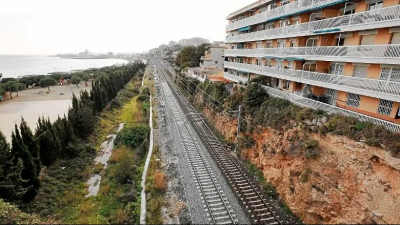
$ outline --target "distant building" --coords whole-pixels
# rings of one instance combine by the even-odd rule
[[[228,83],[229,81],[224,78],[224,70],[216,67],[210,67],[204,68],[196,67],[194,68],[189,68],[187,73],[185,74],[190,77],[195,78],[201,82],[203,82],[207,79],[211,81],[212,82],[219,82]]]
[[[219,67],[217,68],[223,69],[224,56],[224,52],[226,48],[225,46],[213,45],[208,47],[207,48],[207,49],[204,56],[201,57],[200,62],[200,67],[202,68],[214,66]]]
[[[164,44],[163,44],[159,46],[159,50],[162,51],[166,50],[168,46]]]
[[[198,46],[205,43],[209,43],[209,40],[201,38],[195,37],[193,38],[187,39],[183,39],[179,41],[179,44],[183,46]]]
[[[180,44],[178,44],[178,43],[174,41],[170,41],[168,45],[168,47],[173,47]]]
[[[215,41],[210,44],[214,45],[218,45],[223,46],[225,45],[224,41]]]

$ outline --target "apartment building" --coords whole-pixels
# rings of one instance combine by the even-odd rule
[[[226,46],[216,45],[210,45],[212,46],[208,46],[204,56],[201,57],[200,62],[200,67],[202,68],[215,66],[221,69],[223,68],[224,58],[224,52],[226,48]]]
[[[298,105],[356,117],[363,121],[369,121],[382,125],[388,130],[400,132],[400,11],[399,0],[260,0],[227,16],[229,23],[226,27],[227,36],[226,41],[229,49],[225,50],[224,77],[234,82],[245,83],[255,76],[266,76],[268,84],[264,86],[265,90],[274,96],[287,99]]]

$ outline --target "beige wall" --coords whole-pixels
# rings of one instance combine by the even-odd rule
[[[371,64],[368,69],[367,76],[367,78],[374,79],[379,79],[381,71],[381,68],[379,64]]]
[[[378,30],[378,34],[376,34],[374,42],[374,44],[390,44],[391,38],[391,34],[389,33],[389,29],[387,28],[383,28],[385,29],[380,29]]]

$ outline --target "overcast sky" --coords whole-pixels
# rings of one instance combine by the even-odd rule
[[[142,52],[158,46],[163,43],[167,43],[171,40],[177,41],[184,38],[197,37],[207,38],[211,41],[223,41],[225,37],[226,16],[230,13],[256,1],[222,0],[137,0],[0,0],[0,54],[42,54],[75,53],[83,51],[87,49],[92,52]]]

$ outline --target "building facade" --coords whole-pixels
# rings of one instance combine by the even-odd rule
[[[212,45],[208,47],[207,48],[207,49],[204,56],[201,57],[200,62],[200,67],[202,68],[215,66],[221,69],[223,68],[224,62],[224,52],[226,48],[225,46],[217,45]]]
[[[183,39],[179,41],[179,44],[182,46],[198,46],[205,43],[209,43],[209,40],[197,37],[192,37],[194,38],[187,39]]]
[[[229,49],[225,51],[224,77],[232,81],[244,83],[257,76],[265,76],[268,84],[263,87],[272,95],[290,100],[295,104],[356,117],[363,121],[369,121],[382,125],[388,130],[400,132],[400,11],[399,0],[260,0],[227,16],[229,23],[226,27],[227,34],[226,41]]]

